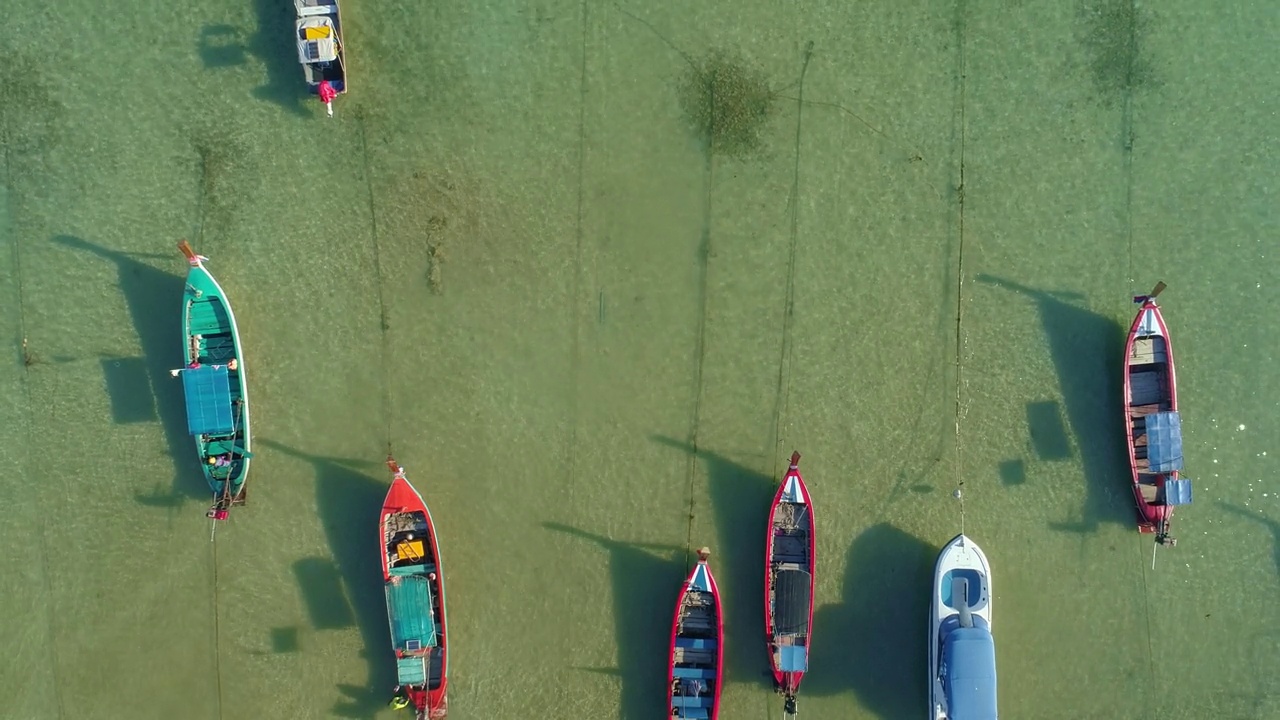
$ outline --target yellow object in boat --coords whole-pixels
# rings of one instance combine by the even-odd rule
[[[320,26],[318,27],[309,27],[305,28],[305,40],[315,40],[324,39],[330,37],[330,26]]]
[[[398,559],[418,560],[423,558],[423,541],[418,538],[413,540],[406,540],[399,543],[396,549]]]

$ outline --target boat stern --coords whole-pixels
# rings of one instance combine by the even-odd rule
[[[428,692],[427,709],[426,717],[430,720],[441,720],[447,716],[448,710],[448,704],[444,685],[436,690]]]
[[[786,695],[792,695],[798,692],[801,682],[808,668],[808,647],[804,645],[785,645],[778,648],[778,667],[777,678],[779,685],[779,691]]]

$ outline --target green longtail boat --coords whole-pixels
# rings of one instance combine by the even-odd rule
[[[245,484],[252,455],[247,383],[239,335],[234,315],[223,290],[203,265],[207,258],[196,254],[184,239],[178,246],[190,264],[183,295],[183,335],[185,366],[171,373],[182,378],[186,402],[189,433],[195,438],[200,464],[213,495],[213,504],[206,515],[215,521],[227,519],[231,507],[245,504],[246,494]]]

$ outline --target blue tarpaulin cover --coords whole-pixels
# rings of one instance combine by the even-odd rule
[[[1146,433],[1148,437],[1147,457],[1151,473],[1165,473],[1183,469],[1183,453],[1179,414],[1175,412],[1162,412],[1148,415],[1146,419]]]
[[[943,642],[944,662],[946,666],[945,690],[948,702],[949,720],[997,720],[997,689],[994,640],[983,622],[972,627],[955,629],[948,634]]]
[[[228,370],[225,365],[211,365],[184,369],[182,373],[187,410],[189,434],[227,435],[235,431],[232,408]]]
[[[807,647],[792,645],[780,647],[780,659],[779,666],[782,671],[787,672],[803,672],[807,670]]]
[[[1167,480],[1164,487],[1165,497],[1165,501],[1167,505],[1183,505],[1192,503],[1192,495],[1191,482],[1189,479],[1181,478],[1177,480]]]
[[[405,650],[407,642],[417,640],[422,649],[436,644],[434,620],[432,616],[432,603],[430,583],[422,576],[398,577],[386,584],[387,605],[394,645],[397,650]]]

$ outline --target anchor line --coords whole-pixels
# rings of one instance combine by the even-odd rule
[[[29,375],[32,363],[30,354],[27,344],[27,338],[25,322],[25,291],[20,247],[21,241],[21,234],[15,233],[13,237],[12,252],[12,258],[15,287],[17,294],[17,322],[24,369],[24,373]],[[5,141],[4,145],[5,199],[7,204],[10,190],[11,166],[11,150],[7,128],[0,128],[3,132],[0,136]],[[27,390],[29,402],[31,399],[31,392],[29,384]],[[35,406],[29,403],[29,408]]]
[[[581,391],[580,382],[582,361],[581,354],[581,342],[582,330],[577,304],[581,297],[583,278],[583,250],[585,242],[584,220],[585,210],[586,101],[587,87],[587,54],[589,34],[589,6],[587,0],[581,0],[582,26],[580,43],[578,141],[577,146],[577,185],[574,257],[574,271],[569,302],[569,321],[572,327],[570,369],[570,380],[572,384],[571,405],[572,423],[567,451],[568,498],[571,505],[574,501],[578,468],[578,443],[581,420]],[[599,318],[603,323],[604,311],[604,298],[602,289],[599,299]]]
[[[218,575],[218,566],[217,543],[211,543],[212,549],[212,573],[213,591],[212,595],[213,603],[214,660],[217,713],[219,718],[223,718],[223,692],[220,643],[221,639],[220,626],[220,609]]]
[[[35,433],[32,427],[31,412],[35,405],[30,375],[32,362],[25,329],[25,295],[21,259],[21,234],[14,234],[12,246],[12,259],[14,270],[14,281],[17,298],[17,320],[24,371],[23,384],[27,402],[25,417],[25,433],[28,439],[25,448],[33,447]],[[61,689],[63,684],[59,679],[59,669],[60,665],[55,637],[54,621],[51,616],[46,623],[46,645],[49,649],[49,659],[51,674],[54,679],[52,692],[59,718],[67,716]],[[42,524],[40,533],[42,540],[39,544],[40,567],[46,596],[53,597],[48,550],[50,544],[46,535],[48,531]],[[3,157],[5,200],[7,205],[12,174],[11,167],[12,162],[10,136],[7,125],[0,123],[0,138],[3,142]],[[28,451],[23,457],[30,457]]]
[[[1129,0],[1128,40],[1121,124],[1125,195],[1124,202],[1126,242],[1128,259],[1129,296],[1137,294],[1136,279],[1134,275],[1134,231],[1132,210],[1134,181],[1133,177],[1134,113],[1133,99],[1135,62],[1137,57],[1138,25],[1136,18],[1136,0]],[[1156,681],[1156,672],[1150,598],[1144,556],[1143,561],[1143,609],[1147,628],[1148,662],[1149,679],[1153,686]],[[1153,547],[1152,570],[1155,564],[1155,551]]]
[[[702,400],[704,384],[704,370],[706,354],[706,333],[709,311],[709,288],[708,281],[711,252],[711,220],[714,192],[714,137],[710,136],[708,142],[705,172],[706,184],[704,220],[704,233],[699,288],[700,309],[696,337],[695,354],[696,358],[694,392],[689,438],[690,451],[686,464],[689,516],[687,526],[685,557],[687,565],[693,542],[692,538],[695,500],[694,492]],[[714,108],[715,99],[713,86],[711,103]]]
[[[791,208],[787,278],[782,330],[782,334],[773,420],[774,428],[774,464],[772,476],[777,477],[779,470],[779,450],[782,444],[783,422],[788,408],[791,382],[790,369],[794,351],[791,335],[794,313],[796,259],[797,255],[800,175],[804,82],[812,55],[814,42],[810,39],[805,46],[801,72],[798,83],[793,179],[790,197]]]
[[[217,711],[219,719],[223,717],[223,675],[221,665],[220,599],[218,576],[218,563],[217,544],[213,542],[213,533],[216,532],[218,521],[215,517],[211,533],[212,557],[213,608],[214,654],[215,679],[217,698]],[[224,480],[222,497],[226,499],[228,511],[235,496],[230,495],[231,485],[231,466],[228,466],[228,474]],[[233,425],[232,449],[234,453],[234,430],[243,416],[245,402],[241,398],[237,408],[237,418]],[[216,496],[215,507],[221,502]],[[243,482],[240,490],[245,491]]]
[[[708,292],[708,280],[711,251],[711,219],[714,190],[714,169],[715,138],[708,125],[706,129],[705,165],[704,174],[706,189],[704,197],[703,234],[703,243],[700,249],[701,263],[699,282],[699,303],[701,309],[696,332],[695,351],[696,362],[692,418],[688,437],[690,450],[686,464],[689,514],[685,550],[685,563],[688,564],[693,546],[692,538],[694,515],[694,487],[698,449],[698,442],[703,384],[703,373],[706,351],[705,337],[709,311]],[[681,57],[694,72],[699,71],[699,65],[689,54],[678,47],[671,39],[659,32],[653,24],[628,10],[618,3],[614,3],[615,9],[632,20],[646,27],[656,38]],[[716,107],[715,84],[709,83],[709,102],[711,109]],[[587,3],[583,0],[584,16]]]
[[[197,147],[200,163],[200,182],[197,203],[197,224],[196,239],[199,247],[204,247],[205,205],[208,183],[208,160],[207,149],[203,147]]]
[[[381,381],[383,414],[385,421],[385,436],[390,450],[392,433],[392,397],[388,380],[389,372],[390,343],[388,318],[383,287],[383,271],[380,256],[380,247],[377,215],[364,113],[359,111],[356,116],[360,136],[361,152],[367,192],[370,223],[370,236],[377,288],[376,294],[379,312]]]
[[[957,24],[959,68],[959,174],[956,192],[958,204],[958,242],[956,276],[955,383],[955,474],[958,493],[962,484],[962,447],[960,426],[962,413],[963,345],[962,320],[963,316],[963,268],[965,233],[965,164],[966,140],[967,66],[963,1],[957,7],[959,15]],[[963,498],[961,494],[962,522],[963,527]]]
[[[1143,587],[1143,607],[1146,630],[1148,650],[1147,656],[1148,664],[1149,681],[1154,684],[1156,680],[1156,674],[1152,620],[1150,593],[1145,566],[1145,558],[1143,557],[1142,583]],[[1155,568],[1155,549],[1159,543],[1153,543],[1153,551],[1152,572]],[[1142,558],[1142,553],[1140,549],[1138,555]]]
[[[1134,274],[1134,234],[1132,210],[1133,196],[1133,146],[1134,142],[1133,125],[1133,94],[1134,72],[1137,50],[1137,41],[1136,2],[1131,0],[1129,11],[1129,50],[1127,60],[1121,125],[1125,190],[1124,206],[1128,272],[1129,296],[1136,294],[1136,286]]]

